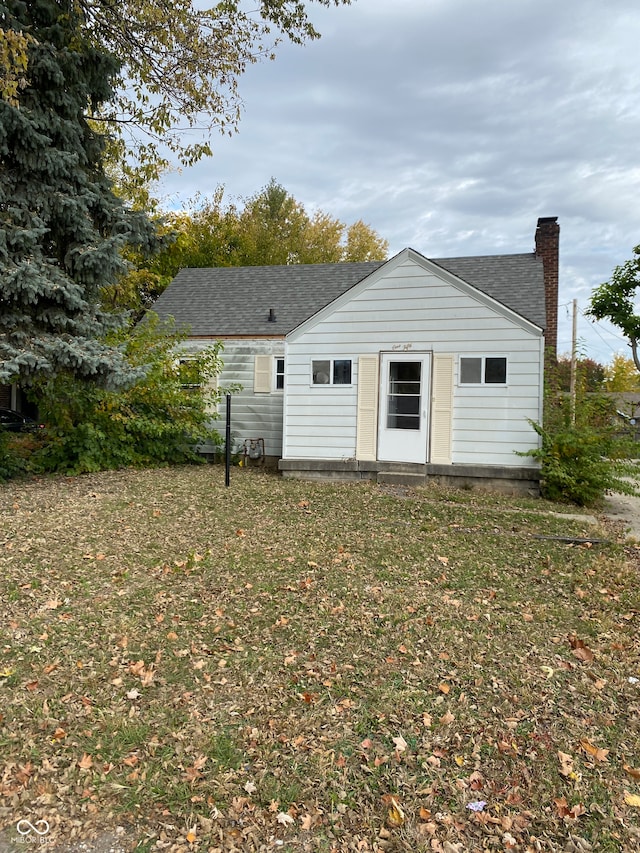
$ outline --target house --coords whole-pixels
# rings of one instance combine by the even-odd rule
[[[533,253],[431,260],[409,247],[385,262],[182,270],[153,306],[159,315],[191,327],[186,348],[197,349],[219,338],[224,343],[222,383],[242,383],[243,391],[232,399],[232,428],[237,444],[248,438],[264,438],[266,456],[275,457],[284,476],[394,479],[415,483],[430,478],[459,485],[478,484],[518,491],[537,490],[539,475],[535,460],[518,455],[538,446],[538,437],[530,422],[542,418],[545,351],[556,352],[559,230],[556,216],[538,219]]]

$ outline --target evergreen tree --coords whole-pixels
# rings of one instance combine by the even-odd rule
[[[0,98],[0,382],[20,381],[23,385],[64,373],[81,378],[90,378],[107,387],[122,387],[141,374],[127,365],[120,350],[103,342],[108,331],[123,324],[124,316],[106,313],[100,306],[100,289],[115,282],[126,270],[121,251],[126,244],[151,245],[153,230],[145,215],[127,210],[113,192],[103,168],[104,139],[90,125],[85,116],[113,98],[112,82],[118,73],[118,62],[112,55],[89,43],[74,0],[49,0],[0,0],[0,23],[5,31],[28,35],[27,76],[12,98]]]

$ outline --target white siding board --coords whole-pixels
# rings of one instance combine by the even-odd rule
[[[454,421],[454,431],[458,439],[474,440],[474,437],[480,434],[491,434],[492,428],[496,436],[502,436],[491,441],[503,441],[503,437],[502,433],[508,432],[509,435],[520,440],[529,440],[532,436],[532,429],[526,420],[509,422],[508,430],[495,430],[495,421],[490,419],[478,419],[474,429],[457,426]]]
[[[381,347],[385,346],[392,347],[401,343],[409,344],[409,349],[416,350],[438,346],[443,352],[447,350],[447,345],[451,340],[456,342],[456,352],[473,352],[478,350],[477,344],[482,343],[483,355],[487,350],[487,346],[491,344],[491,353],[507,348],[517,353],[521,346],[522,338],[513,330],[494,327],[477,331],[461,324],[456,327],[436,324],[431,328],[425,323],[419,324],[414,321],[400,331],[389,329],[389,320],[383,325],[366,330],[361,327],[345,326],[342,335],[334,330],[325,336],[310,337],[307,342],[315,357],[324,352],[335,353],[337,347],[344,348],[343,339],[348,338],[351,344],[357,343],[365,347],[374,339]],[[537,357],[537,347],[526,347],[529,351]],[[473,340],[467,337],[473,332]]]
[[[525,468],[527,467],[536,468],[538,467],[531,458],[518,456],[514,453],[508,454],[500,451],[498,448],[486,447],[478,445],[472,453],[459,453],[456,462],[461,465],[466,464],[488,464],[497,466]],[[490,460],[490,462],[484,462],[484,460]]]
[[[328,393],[323,394],[318,386],[305,385],[307,399],[300,400],[298,404],[298,414],[309,415],[318,410],[327,410],[324,415],[329,416],[334,415],[344,419],[345,413],[350,410],[356,398],[355,393],[336,395]]]
[[[537,348],[529,342],[524,342],[522,336],[515,329],[493,325],[478,330],[463,323],[451,324],[439,324],[436,318],[431,322],[417,320],[415,311],[413,317],[404,323],[401,329],[397,326],[390,328],[389,319],[366,329],[359,325],[346,324],[342,330],[333,328],[324,335],[315,334],[307,339],[308,346],[314,353],[326,350],[335,352],[336,347],[342,347],[344,339],[366,346],[373,338],[377,343],[392,346],[401,342],[409,344],[411,349],[416,350],[427,345],[432,346],[439,345],[445,352],[447,343],[452,340],[465,347],[465,351],[474,351],[477,342],[484,342],[483,350],[490,342],[493,351],[507,347],[516,351],[522,346],[537,357]],[[467,337],[473,332],[473,340]],[[462,351],[456,346],[456,352]]]
[[[320,409],[315,414],[316,421],[310,424],[309,422],[313,416],[308,414],[305,418],[300,418],[295,415],[293,419],[287,416],[288,435],[296,433],[300,435],[307,433],[336,435],[343,431],[349,432],[351,428],[355,428],[356,419],[355,416],[355,409],[353,414],[349,413],[339,418],[333,417],[331,422],[327,422],[324,417],[320,417]]]
[[[474,395],[464,396],[458,392],[456,409],[465,412],[468,417],[472,418],[487,412],[494,412],[497,408],[501,411],[512,411],[525,416],[529,416],[525,404],[529,401],[533,406],[532,396],[523,384],[512,389],[506,388],[504,396],[488,396],[484,398]],[[529,388],[535,392],[536,386],[532,383]],[[460,386],[456,391],[460,392]]]

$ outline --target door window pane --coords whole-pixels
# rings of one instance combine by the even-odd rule
[[[421,388],[421,375],[422,367],[421,362],[389,362],[389,385],[387,399],[387,428],[391,429],[420,430]]]

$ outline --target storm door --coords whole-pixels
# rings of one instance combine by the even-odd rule
[[[425,463],[427,459],[428,418],[429,412],[431,355],[426,353],[383,353],[381,359],[381,377],[378,443],[378,460],[391,461]]]

